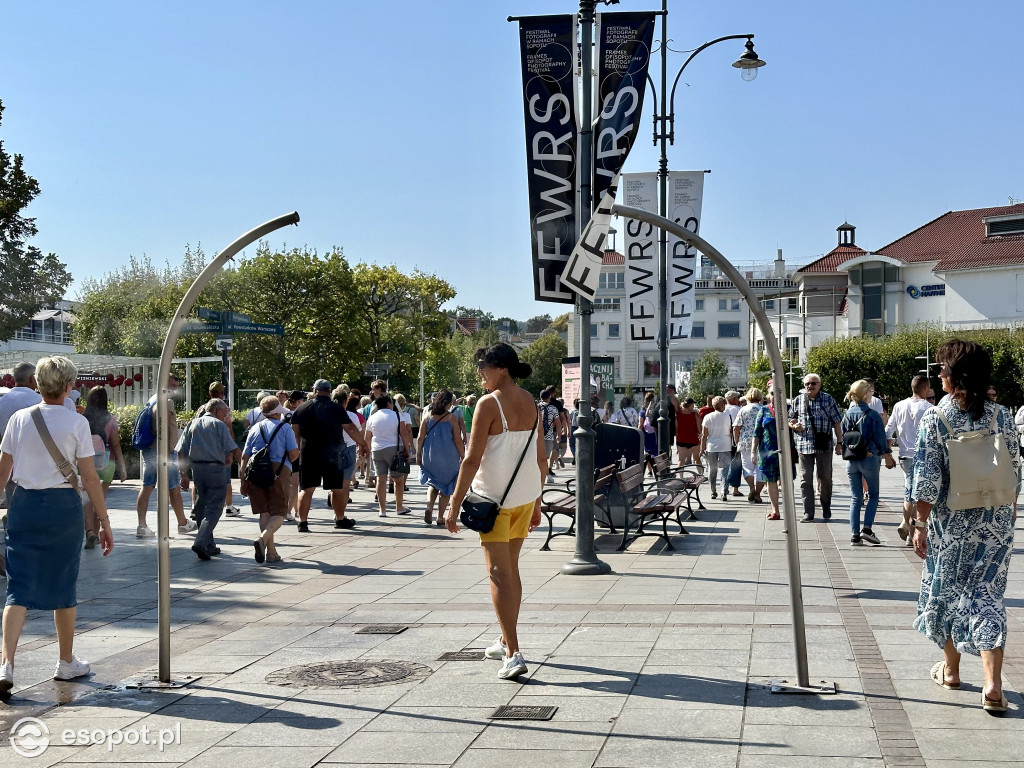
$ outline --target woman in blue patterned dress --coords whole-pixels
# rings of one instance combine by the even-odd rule
[[[931,678],[946,689],[960,689],[959,667],[961,652],[981,656],[985,679],[981,702],[985,710],[1005,712],[1006,700],[1002,690],[1001,671],[1007,628],[1003,599],[1013,543],[1016,504],[954,511],[948,507],[949,479],[949,456],[944,442],[952,434],[984,429],[1001,432],[1010,456],[1020,492],[1020,451],[1012,413],[986,398],[993,364],[988,351],[972,342],[954,340],[941,345],[936,354],[943,390],[950,394],[921,418],[914,469],[914,498],[917,504],[913,541],[916,554],[925,559],[915,628],[943,649],[944,659],[932,667]]]
[[[443,526],[445,513],[458,476],[465,449],[460,430],[455,429],[451,409],[454,399],[454,394],[445,388],[436,393],[427,413],[421,421],[416,451],[420,459],[420,485],[428,485],[428,499],[423,522],[431,525],[434,505],[440,495],[437,519],[437,526]]]
[[[780,520],[779,499],[780,462],[778,451],[778,437],[773,395],[769,386],[766,396],[766,404],[758,413],[754,424],[750,455],[752,462],[756,460],[759,473],[767,485],[772,511],[767,514],[768,520]]]

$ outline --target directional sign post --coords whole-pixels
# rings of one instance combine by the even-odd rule
[[[232,333],[248,333],[274,335],[284,335],[284,325],[253,323],[248,315],[231,311],[222,311],[199,307],[195,312],[204,322],[185,322],[181,328],[181,333],[217,333],[216,349],[222,353],[222,381],[227,392],[228,382],[228,351],[233,348]]]

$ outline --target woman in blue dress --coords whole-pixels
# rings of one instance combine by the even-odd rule
[[[454,429],[451,407],[454,400],[453,392],[443,389],[435,394],[425,419],[421,421],[417,442],[417,454],[420,458],[420,484],[428,486],[428,501],[424,514],[424,523],[431,525],[434,505],[440,495],[437,519],[437,525],[444,525],[445,512],[454,489],[465,450],[460,430]]]
[[[1020,450],[1012,413],[987,398],[993,362],[988,351],[972,342],[953,340],[942,345],[936,352],[942,386],[948,396],[921,418],[914,466],[913,497],[916,501],[913,540],[915,553],[925,559],[915,628],[943,649],[944,660],[935,664],[930,674],[935,683],[947,689],[960,689],[960,659],[963,652],[981,656],[985,679],[981,704],[986,711],[1005,712],[1008,704],[1002,690],[1001,671],[1007,628],[1006,613],[1003,601],[1013,544],[1016,503],[951,511],[949,504],[950,480],[947,441],[961,433],[979,430],[1002,435],[1016,479],[1016,494],[1020,493]]]
[[[780,461],[778,451],[778,438],[773,396],[769,383],[766,398],[766,407],[762,407],[757,416],[755,423],[751,451],[751,460],[756,460],[759,471],[767,485],[772,511],[767,514],[768,519],[777,521],[781,518],[779,504]]]

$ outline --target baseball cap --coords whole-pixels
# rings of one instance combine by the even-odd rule
[[[328,380],[324,379],[317,379],[314,384],[314,390],[318,392],[330,392],[333,388],[331,384]]]
[[[684,400],[684,404],[694,404],[695,402],[693,398],[687,398]]]

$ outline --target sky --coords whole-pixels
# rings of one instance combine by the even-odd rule
[[[533,301],[518,29],[506,16],[576,12],[572,0],[503,0],[276,2],[6,2],[0,3],[0,96],[5,108],[0,136],[7,151],[20,153],[43,191],[28,211],[40,228],[34,244],[63,258],[74,276],[73,299],[83,278],[100,276],[138,256],[179,264],[187,243],[213,254],[256,225],[296,209],[302,222],[268,237],[271,248],[306,246],[322,252],[338,245],[351,262],[391,263],[440,275],[457,288],[456,303],[518,318],[565,312],[567,306]],[[754,82],[744,82],[731,64],[742,51],[742,40],[718,44],[697,56],[683,74],[676,101],[676,141],[668,156],[671,170],[707,169],[700,233],[735,263],[770,262],[781,247],[788,262],[805,263],[836,245],[836,227],[847,220],[857,227],[857,245],[875,250],[950,210],[1001,205],[1024,197],[1023,102],[1020,59],[1024,4],[1018,0],[921,0],[668,2],[670,48],[683,52],[722,35],[754,33],[757,53],[767,62]],[[656,171],[648,93],[642,128],[624,171]],[[610,11],[658,10],[662,0],[624,0]],[[684,53],[669,53],[670,79],[685,59]]]

